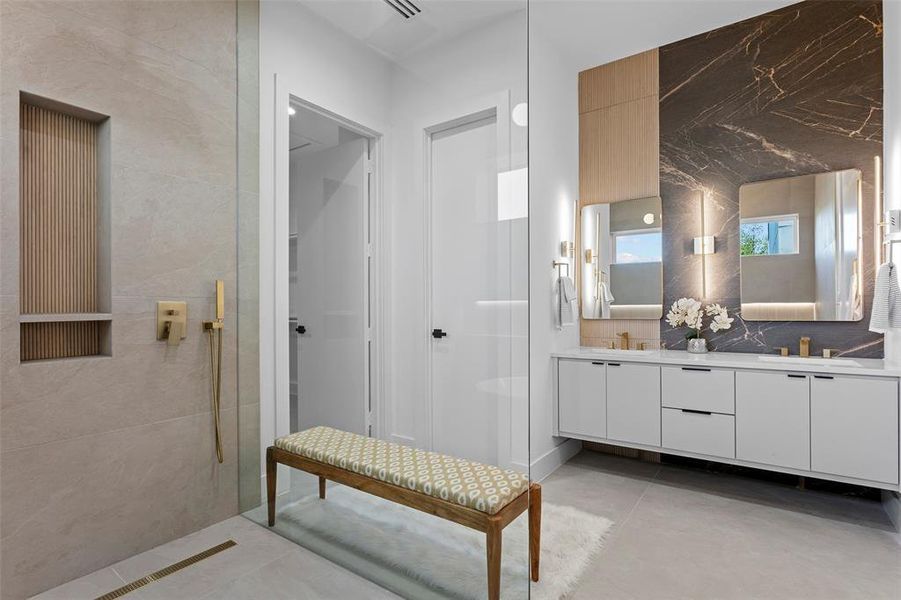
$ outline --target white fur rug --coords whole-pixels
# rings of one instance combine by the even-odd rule
[[[415,580],[441,596],[470,600],[486,598],[487,584],[484,534],[343,486],[329,486],[326,501],[312,496],[281,508],[278,513],[276,529],[281,535],[315,549],[314,536],[353,555]],[[544,502],[542,513],[541,560],[541,580],[527,591],[528,571],[527,520],[525,513],[503,530],[502,599],[559,600],[574,588],[593,555],[600,549],[613,522],[570,507]],[[263,516],[264,506],[247,515],[254,520]]]

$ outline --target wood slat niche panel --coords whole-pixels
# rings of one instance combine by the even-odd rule
[[[25,361],[100,355],[104,353],[105,339],[110,323],[106,321],[72,321],[70,322],[50,322],[22,323],[20,335],[21,360]]]
[[[103,255],[108,244],[103,238],[107,219],[104,213],[103,144],[106,117],[91,112],[23,94],[20,103],[20,308],[22,315],[63,315],[75,313],[99,313],[108,309],[108,277],[103,274],[109,259]],[[20,324],[21,360],[28,360],[93,355],[102,353],[109,324],[102,321],[83,320],[79,322],[32,322]]]

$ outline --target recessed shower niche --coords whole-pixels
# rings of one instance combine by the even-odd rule
[[[109,118],[104,115],[30,94],[20,93],[20,318],[20,360],[24,361],[110,354],[111,309],[110,304],[109,209]]]

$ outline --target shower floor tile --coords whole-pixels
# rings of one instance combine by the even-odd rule
[[[231,599],[262,598],[275,600],[299,598],[310,599],[352,598],[393,599],[397,596],[258,525],[243,517],[237,516],[130,558],[35,596],[32,600],[90,600],[229,539],[238,542],[235,546],[124,596],[125,600],[195,600],[201,598]]]

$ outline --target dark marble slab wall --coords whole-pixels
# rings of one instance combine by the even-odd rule
[[[660,184],[663,206],[664,306],[683,296],[702,297],[702,263],[693,253],[692,238],[700,233],[701,197],[705,198],[707,233],[716,236],[716,253],[707,256],[705,301],[727,305],[735,319],[731,330],[704,335],[715,350],[761,353],[786,345],[796,354],[800,336],[812,337],[812,353],[825,348],[838,348],[845,356],[882,357],[882,336],[867,331],[874,283],[874,156],[882,155],[883,125],[882,2],[810,0],[662,47],[659,54],[660,84]],[[859,168],[863,175],[863,268],[865,287],[865,318],[859,322],[745,322],[740,318],[739,229],[739,187],[747,182],[850,168]],[[685,348],[684,330],[674,330],[661,320],[661,338],[669,348]]]

